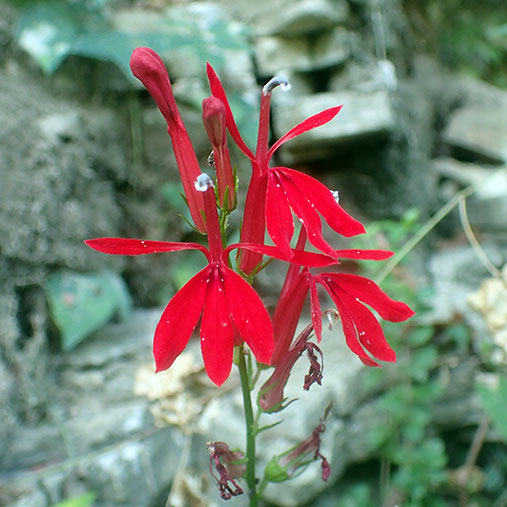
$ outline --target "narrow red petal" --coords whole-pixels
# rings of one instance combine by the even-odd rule
[[[250,243],[236,243],[228,246],[224,251],[225,256],[231,250],[239,248],[259,253],[300,266],[315,267],[325,267],[339,263],[335,259],[323,254],[322,254],[294,249],[290,249],[291,253],[288,258],[281,249],[275,246],[265,245]]]
[[[358,221],[345,212],[341,206],[336,201],[330,190],[324,185],[315,179],[301,172],[288,168],[277,168],[282,169],[284,173],[291,178],[294,183],[298,188],[303,189],[305,194],[310,202],[312,202],[331,228],[345,237],[349,237],[365,233],[364,226]]]
[[[357,355],[365,365],[372,366],[381,366],[371,359],[366,353],[358,340],[358,333],[356,329],[354,321],[348,308],[338,296],[323,276],[319,275],[315,279],[324,286],[335,304],[340,316],[342,327],[347,345],[351,351]]]
[[[226,299],[224,281],[221,269],[216,265],[209,273],[209,279],[200,331],[201,341],[201,348],[206,371],[210,379],[218,386],[222,385],[229,375],[232,367],[233,353],[233,329]]]
[[[173,242],[154,241],[135,239],[113,238],[97,238],[83,241],[93,249],[103,253],[115,255],[139,255],[168,252],[192,249],[201,250],[209,259],[209,252],[205,247],[197,243]]]
[[[394,253],[390,251],[370,249],[368,250],[346,249],[336,250],[335,252],[338,258],[356,259],[371,260],[384,260],[390,258]]]
[[[266,222],[265,214],[266,208],[266,199],[268,178],[266,174],[261,175],[257,172],[253,172],[250,182],[247,193],[243,218],[243,223],[241,229],[240,241],[247,243],[263,243],[265,238]],[[262,262],[262,255],[248,250],[239,250],[237,260],[240,270],[244,273],[248,275]]]
[[[322,313],[317,289],[314,277],[308,272],[307,278],[309,286],[310,291],[311,313],[312,322],[315,334],[318,342],[320,342],[322,337]]]
[[[207,286],[206,281],[209,275],[209,265],[193,277],[178,291],[170,301],[165,309],[157,326],[154,337],[153,350],[157,373],[170,367],[176,358],[184,349],[192,333],[196,326],[203,309]]]
[[[294,232],[294,226],[292,214],[287,199],[288,199],[276,172],[269,171],[266,201],[266,221],[268,233],[283,255],[288,260],[291,256],[290,242]]]
[[[278,148],[287,141],[301,134],[316,128],[325,124],[332,120],[339,112],[342,106],[335,106],[337,107],[330,108],[314,115],[301,122],[280,138],[275,143],[270,149],[268,153],[268,162]]]
[[[339,287],[335,287],[334,289],[339,297],[348,308],[355,325],[358,334],[358,338],[363,347],[376,358],[383,361],[396,362],[396,357],[395,353],[386,341],[383,330],[376,317],[362,304],[356,300]]]
[[[294,281],[290,290],[286,292],[285,297],[279,299],[272,321],[275,339],[275,345],[271,363],[276,366],[285,359],[294,338],[295,332],[301,315],[308,290],[308,285],[305,277],[300,275],[296,281]]]
[[[398,322],[406,320],[413,316],[415,313],[409,306],[402,302],[391,299],[379,286],[369,279],[358,275],[339,273],[326,275],[352,296],[359,299],[373,308],[379,313],[382,318],[394,322]]]
[[[248,344],[257,360],[262,363],[269,364],[271,359],[274,347],[274,339],[272,326],[270,317],[261,300],[252,287],[236,273],[228,268],[224,267],[223,274],[225,285],[225,290],[228,307],[234,323],[240,335]]]
[[[236,124],[226,95],[222,85],[214,69],[208,62],[207,65],[207,74],[212,95],[222,101],[225,107],[226,115],[226,124],[230,134],[239,148],[246,156],[252,160],[255,159],[254,155],[244,142],[240,134]]]
[[[286,175],[282,168],[277,168],[273,170],[278,176],[291,208],[301,221],[308,234],[308,241],[318,249],[324,253],[332,257],[336,257],[334,250],[325,240],[322,235],[322,226],[320,217],[315,209],[316,205],[308,200],[302,188],[295,185],[289,176]]]

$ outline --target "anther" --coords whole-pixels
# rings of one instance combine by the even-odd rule
[[[290,90],[291,86],[288,80],[284,76],[278,75],[274,77],[263,87],[262,92],[265,96],[266,95],[270,94],[276,86],[280,86],[283,91],[287,91]]]

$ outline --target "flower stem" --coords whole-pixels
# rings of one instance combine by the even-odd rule
[[[245,358],[242,348],[240,351],[237,365],[238,364],[240,375],[244,406],[246,431],[246,449],[247,465],[246,478],[249,491],[250,507],[256,507],[258,504],[258,498],[256,490],[255,461],[255,432],[253,411],[250,393],[250,385]]]

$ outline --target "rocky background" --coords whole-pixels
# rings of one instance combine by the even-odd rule
[[[287,144],[278,161],[314,174],[339,191],[344,207],[367,222],[389,219],[403,229],[408,209],[418,209],[418,226],[409,226],[412,235],[446,203],[457,204],[459,196],[467,193],[468,220],[479,244],[467,241],[456,206],[415,249],[399,276],[409,278],[413,291],[424,284],[432,290],[420,329],[428,329],[435,356],[427,357],[418,378],[412,376],[419,366],[407,346],[400,344],[402,369],[386,368],[371,381],[364,367],[350,355],[336,329],[323,338],[326,364],[323,388],[301,391],[304,363],[292,376],[288,396],[300,399],[281,415],[287,424],[264,435],[259,453],[264,463],[263,448],[281,452],[311,433],[329,400],[336,403],[322,445],[334,471],[327,484],[320,481],[318,465],[312,466],[294,482],[267,487],[266,499],[274,505],[369,505],[383,466],[393,460],[384,441],[373,446],[369,437],[385,424],[386,394],[401,381],[423,386],[437,380],[440,390],[425,407],[432,415],[423,430],[445,444],[447,479],[437,483],[451,506],[477,493],[478,505],[505,505],[507,498],[498,493],[507,479],[507,451],[494,415],[486,411],[476,388],[478,378],[495,385],[505,375],[507,352],[507,292],[501,278],[492,276],[507,263],[507,93],[505,37],[497,58],[480,58],[470,49],[465,60],[452,59],[430,26],[446,27],[446,18],[461,22],[452,2],[436,11],[398,0],[278,0],[194,2],[102,2],[111,29],[144,41],[147,33],[172,34],[170,21],[195,28],[196,46],[182,38],[164,54],[186,125],[204,167],[209,148],[200,119],[199,102],[208,95],[203,60],[211,57],[238,112],[240,126],[252,145],[259,86],[276,73],[284,73],[293,85],[290,93],[274,92],[272,125],[275,138],[309,115],[338,104],[345,105],[335,121]],[[196,239],[177,213],[185,213],[178,196],[177,171],[162,118],[147,93],[95,48],[91,59],[81,47],[53,66],[37,48],[44,39],[44,26],[32,31],[21,6],[0,3],[0,505],[44,507],[77,497],[96,506],[219,505],[219,499],[207,470],[206,440],[226,440],[232,446],[242,446],[241,403],[234,374],[220,392],[210,386],[203,374],[196,342],[170,371],[153,378],[150,345],[162,304],[198,265],[190,255],[126,259],[98,255],[82,244],[84,238],[107,236],[142,237],[161,240]],[[385,506],[407,501],[401,486],[384,491]],[[485,428],[476,459],[466,461],[478,429]],[[75,332],[54,316],[66,310],[81,327]],[[91,323],[86,312],[95,300],[104,315]],[[259,280],[269,302],[272,279]],[[248,168],[238,156],[240,178],[248,178]],[[409,505],[427,505],[415,496]],[[490,1],[485,8],[503,10]],[[475,490],[465,486],[476,478]],[[244,506],[244,498],[230,503]]]

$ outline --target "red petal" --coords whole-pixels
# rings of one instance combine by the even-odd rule
[[[325,241],[322,235],[322,227],[321,220],[318,214],[315,210],[316,205],[308,200],[305,194],[301,189],[305,187],[299,187],[294,184],[290,176],[287,176],[282,168],[277,168],[272,171],[277,173],[291,207],[302,223],[307,232],[309,242],[324,253],[332,257],[335,257],[334,249]]]
[[[155,331],[153,350],[157,373],[170,367],[176,358],[184,349],[192,333],[196,326],[203,309],[207,286],[206,282],[210,270],[208,266],[193,277],[174,295],[165,309]]]
[[[271,358],[274,346],[274,339],[271,321],[268,313],[259,297],[252,287],[236,273],[228,268],[224,268],[223,272],[223,276],[225,284],[225,292],[228,305],[234,324],[242,338],[246,341],[258,361],[266,364],[270,363]]]
[[[378,260],[384,260],[390,258],[394,253],[390,251],[382,250],[369,249],[369,250],[344,249],[342,250],[336,250],[335,252],[338,258],[339,257],[350,259]]]
[[[266,220],[268,233],[281,252],[285,259],[290,259],[291,255],[290,242],[294,232],[294,225],[291,211],[284,190],[276,172],[269,171],[266,201]]]
[[[278,148],[287,141],[301,134],[316,128],[329,122],[336,116],[342,107],[343,106],[335,106],[337,107],[330,108],[314,115],[308,118],[294,127],[277,141],[270,149],[268,153],[268,162]]]
[[[226,299],[224,281],[220,268],[217,266],[209,271],[209,279],[201,325],[201,348],[206,371],[210,379],[218,386],[222,385],[229,375],[232,367],[233,351],[233,329]]]
[[[353,297],[357,298],[372,307],[379,313],[381,317],[389,321],[396,322],[407,320],[415,314],[405,303],[391,299],[380,287],[371,280],[367,278],[356,275],[339,273],[341,274],[325,274],[330,278],[338,285]]]
[[[359,356],[359,357],[363,363],[369,366],[381,366],[374,361],[368,356],[359,342],[357,336],[357,331],[351,314],[347,307],[337,295],[327,281],[319,275],[316,280],[324,286],[335,304],[340,316],[347,345],[352,352]]]
[[[315,281],[314,277],[308,272],[308,276],[307,278],[309,286],[310,291],[311,313],[312,322],[315,334],[319,343],[322,337],[322,313],[319,298]]]
[[[310,202],[312,202],[332,229],[346,237],[349,237],[365,233],[364,226],[348,214],[343,209],[336,201],[330,190],[324,185],[315,179],[301,172],[288,168],[277,168],[282,169],[285,175],[289,176],[297,187],[304,190],[304,192]]]
[[[207,74],[212,95],[222,101],[225,107],[226,115],[226,124],[230,134],[239,148],[246,156],[252,160],[256,160],[253,154],[249,149],[244,142],[240,134],[236,124],[223,87],[217,75],[212,66],[207,62]]]
[[[359,340],[363,347],[376,358],[385,361],[396,362],[396,357],[395,353],[391,348],[386,340],[381,326],[375,316],[362,304],[356,300],[339,287],[333,289],[349,310],[357,331]]]
[[[265,216],[266,206],[266,199],[268,179],[266,174],[260,175],[256,172],[253,172],[250,182],[247,193],[243,218],[243,223],[241,229],[240,241],[247,243],[263,243],[265,238],[266,222]],[[247,275],[251,274],[259,265],[262,261],[262,255],[246,250],[239,250],[237,260],[240,270]]]
[[[229,251],[239,248],[263,254],[281,260],[289,262],[296,265],[311,267],[325,267],[339,263],[335,259],[323,254],[303,251],[295,249],[291,249],[291,254],[288,258],[279,247],[267,245],[263,245],[252,243],[236,243],[228,246],[224,251],[224,255],[227,255]]]
[[[209,251],[203,246],[196,243],[174,242],[153,241],[134,239],[112,238],[97,238],[83,241],[93,249],[103,253],[115,255],[139,255],[168,252],[192,249],[201,250],[209,259]]]

